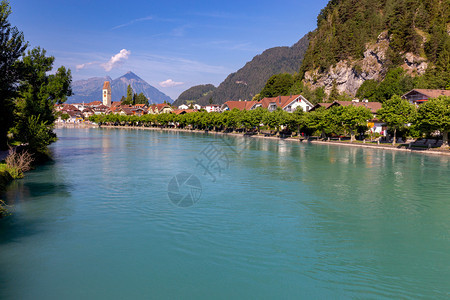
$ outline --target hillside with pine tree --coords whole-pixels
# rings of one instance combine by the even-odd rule
[[[329,95],[333,92],[333,96],[341,95],[366,97],[378,102],[384,97],[382,89],[394,89],[397,94],[411,88],[420,88],[441,89],[450,88],[450,0],[331,0],[317,18],[317,29],[309,35],[310,44],[304,58],[298,77],[302,84],[297,83],[301,90],[305,85],[309,91],[321,88]]]
[[[256,56],[243,67],[236,72],[231,74],[218,86],[216,90],[211,93],[200,98],[197,103],[204,105],[208,104],[211,98],[214,104],[221,104],[230,100],[251,100],[255,95],[259,93],[264,86],[266,82],[272,75],[280,73],[288,73],[293,74],[298,72],[308,45],[308,39],[306,36],[290,47],[277,47],[271,48]]]

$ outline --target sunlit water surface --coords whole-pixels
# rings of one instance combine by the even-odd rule
[[[0,221],[0,299],[7,299],[201,299],[330,298],[343,297],[368,298],[448,298],[450,294],[450,159],[446,157],[338,146],[313,145],[294,142],[185,133],[105,129],[58,129],[59,141],[51,146],[55,161],[26,174],[26,178],[13,183],[4,197],[14,208],[13,216]],[[168,198],[168,183],[178,173],[192,173],[202,184],[201,196],[194,206],[183,208],[174,205]]]

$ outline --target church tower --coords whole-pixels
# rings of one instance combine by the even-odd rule
[[[111,88],[110,83],[109,81],[105,81],[103,86],[102,95],[103,101],[103,105],[110,107],[111,105]]]

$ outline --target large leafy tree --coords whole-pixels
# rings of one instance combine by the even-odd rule
[[[28,51],[28,54],[15,64],[21,75],[21,79],[18,96],[16,99],[16,124],[13,131],[16,139],[28,144],[33,150],[41,150],[52,142],[56,140],[56,136],[53,132],[53,124],[55,120],[54,105],[65,102],[71,94],[71,71],[62,66],[57,70],[55,74],[47,75],[53,68],[54,57],[50,56],[46,56],[46,51],[38,47]]]
[[[406,100],[401,98],[400,96],[395,95],[389,100],[384,103],[382,108],[378,112],[378,118],[382,121],[386,123],[390,129],[394,131],[393,146],[396,142],[396,137],[397,131],[406,127],[408,123],[410,123],[414,120],[416,109],[415,111],[415,107]]]
[[[448,137],[450,129],[450,97],[441,96],[441,97],[429,100],[420,106],[418,110],[416,123],[423,132],[431,133],[435,131],[440,131],[443,135],[443,147],[448,147]]]
[[[0,6],[0,149],[3,149],[7,147],[7,133],[9,129],[13,124],[13,111],[14,107],[13,102],[13,98],[16,94],[16,89],[20,74],[15,66],[16,62],[23,54],[27,48],[27,44],[24,39],[23,33],[19,31],[16,27],[11,26],[8,18],[11,13],[10,7],[8,1],[1,1]]]
[[[306,123],[308,128],[315,130],[320,132],[322,138],[326,137],[326,134],[330,132],[333,126],[332,121],[333,120],[329,117],[330,115],[330,110],[326,110],[323,106],[319,108],[310,112],[306,115]]]
[[[278,74],[271,76],[264,87],[260,93],[261,97],[275,97],[281,95],[288,95],[294,82],[294,79],[292,75],[287,73],[281,73],[283,74]]]
[[[343,107],[342,112],[340,116],[340,121],[344,129],[345,129],[350,133],[352,142],[355,141],[355,133],[359,127],[363,126],[367,126],[367,121],[373,117],[371,113],[370,109],[362,106],[356,106],[351,105]]]

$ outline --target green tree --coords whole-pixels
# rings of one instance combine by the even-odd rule
[[[47,75],[53,68],[54,57],[50,56],[46,57],[46,51],[38,47],[29,51],[25,57],[20,61],[16,63],[17,67],[22,75],[21,82],[15,108],[16,117],[17,121],[13,131],[16,139],[29,144],[33,150],[43,150],[48,145],[55,140],[56,136],[53,132],[53,126],[55,119],[54,108],[55,104],[64,103],[71,94],[71,71],[62,66],[57,70],[55,74]],[[47,130],[46,134],[41,133],[45,130]],[[32,129],[40,132],[33,132]]]
[[[351,137],[351,142],[355,141],[355,133],[359,127],[363,126],[367,126],[367,121],[373,118],[372,112],[368,108],[361,106],[356,106],[351,105],[343,107],[342,112],[340,116],[340,121],[344,129],[350,133]]]
[[[8,1],[1,1],[0,6],[0,149],[4,149],[7,148],[7,134],[9,130],[13,125],[14,117],[14,106],[13,99],[16,95],[17,89],[17,84],[21,75],[15,64],[25,51],[28,45],[24,39],[23,33],[11,25],[8,19],[11,13],[11,10]]]
[[[397,131],[403,129],[410,123],[414,120],[415,112],[415,107],[408,102],[407,100],[403,99],[399,96],[395,95],[389,100],[384,103],[382,107],[378,112],[378,117],[381,121],[386,123],[390,129],[394,131],[393,146],[396,142],[396,137]]]
[[[322,138],[325,138],[328,132],[329,133],[330,132],[332,127],[331,118],[329,118],[329,111],[322,107],[318,108],[313,111],[309,112],[306,116],[306,120],[305,122],[308,128],[313,130],[315,131],[319,131]]]
[[[148,99],[142,92],[137,95],[135,94],[136,95],[135,99],[134,104],[144,104],[148,106],[149,102],[148,103]]]
[[[128,85],[127,88],[127,94],[126,98],[124,102],[122,102],[122,104],[127,105],[132,105],[133,103],[133,91],[131,85]]]
[[[297,109],[291,114],[290,115],[288,121],[288,125],[289,129],[293,131],[297,131],[298,134],[300,134],[300,130],[305,126],[306,126],[306,114],[301,107],[297,107]]]
[[[436,131],[440,131],[443,136],[443,147],[448,147],[448,140],[450,128],[450,97],[439,96],[439,98],[431,99],[420,105],[418,110],[417,117],[416,121],[419,128],[423,131],[427,133],[432,133]]]
[[[271,76],[264,87],[261,92],[261,97],[273,97],[281,95],[288,95],[292,86],[294,83],[294,79],[292,75],[287,73],[281,73],[283,74],[278,74]]]
[[[329,102],[337,101],[340,95],[339,91],[338,91],[336,82],[334,80],[333,83],[332,88],[331,90],[328,98]]]

